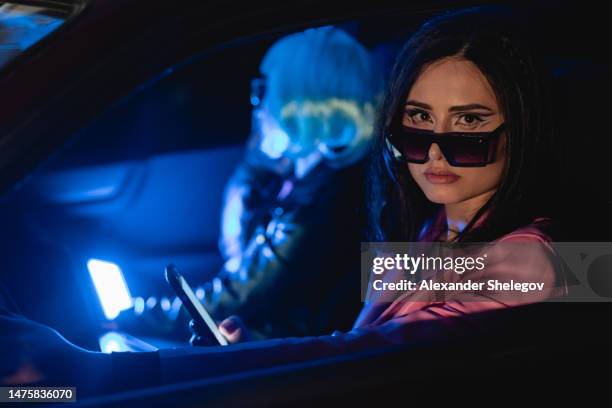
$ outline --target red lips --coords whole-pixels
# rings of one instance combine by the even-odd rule
[[[425,177],[428,181],[433,184],[450,184],[455,182],[461,177],[447,170],[439,169],[429,169],[424,172]]]

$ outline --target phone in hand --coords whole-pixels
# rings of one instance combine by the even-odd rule
[[[228,345],[228,341],[220,332],[215,322],[199,300],[197,298],[191,287],[180,273],[174,264],[168,264],[165,270],[165,278],[172,287],[179,298],[194,321],[198,335],[208,338],[214,344],[223,346]]]

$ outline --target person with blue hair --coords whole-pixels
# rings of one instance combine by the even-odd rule
[[[306,156],[317,149],[331,167],[342,167],[359,160],[367,149],[372,135],[375,99],[381,88],[381,79],[379,66],[366,49],[344,31],[331,27],[308,30],[283,38],[271,47],[261,65],[261,72],[265,76],[266,92],[261,101],[262,109],[277,123],[288,138],[282,155],[294,159]]]
[[[349,327],[360,308],[358,262],[359,241],[366,226],[357,221],[365,219],[361,210],[363,160],[370,146],[377,100],[382,88],[382,70],[368,50],[346,32],[327,26],[293,34],[279,40],[268,50],[260,66],[262,77],[252,81],[251,99],[253,124],[245,158],[238,166],[226,187],[222,217],[220,248],[226,261],[223,269],[207,287],[204,305],[220,320],[232,314],[239,314],[263,337],[321,334],[338,327]],[[352,254],[350,263],[337,258],[339,254]]]

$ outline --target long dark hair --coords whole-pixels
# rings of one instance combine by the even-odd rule
[[[536,51],[530,46],[531,40],[514,14],[507,9],[486,7],[466,9],[445,14],[427,21],[406,43],[398,56],[389,81],[377,123],[368,184],[368,199],[372,241],[417,241],[420,230],[440,206],[429,202],[404,165],[396,165],[385,146],[384,135],[401,119],[407,94],[424,68],[435,61],[448,57],[460,57],[474,63],[486,77],[495,93],[506,122],[506,164],[499,188],[458,236],[457,241],[490,241],[532,221],[537,216],[554,216],[551,205],[554,179],[557,157],[552,148],[554,129],[548,98],[549,88],[545,72],[541,64],[536,62]],[[484,224],[475,229],[474,223],[487,210],[491,211]]]

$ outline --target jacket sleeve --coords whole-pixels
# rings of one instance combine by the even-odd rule
[[[458,317],[469,320],[471,314],[535,303],[562,296],[567,293],[567,284],[563,267],[549,243],[537,234],[518,232],[507,236],[487,249],[488,260],[483,270],[458,274],[453,271],[446,271],[431,277],[431,282],[444,283],[461,283],[469,280],[475,285],[479,285],[477,289],[440,291],[432,290],[419,290],[405,293],[391,303],[373,302],[365,306],[356,322],[356,327],[365,327],[371,325],[379,325],[392,319],[403,324],[419,321],[453,317]],[[532,286],[533,290],[522,290],[524,284],[533,284],[542,286]]]

